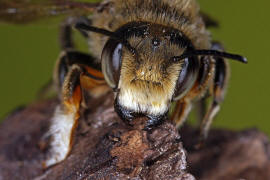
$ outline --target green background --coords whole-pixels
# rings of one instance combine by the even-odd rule
[[[269,53],[270,13],[269,9],[270,5],[270,1],[266,0],[251,1],[243,0],[200,0],[201,9],[206,12],[219,21],[220,25],[220,29],[210,29],[213,34],[213,39],[221,41],[229,52],[238,53],[246,56],[250,62],[246,65],[235,62],[231,62],[231,76],[227,96],[219,114],[214,123],[215,127],[226,127],[234,129],[241,129],[245,128],[256,127],[270,134],[269,102],[270,82],[268,71],[270,67]],[[58,41],[58,20],[42,20],[44,21],[29,25],[20,25],[0,24],[0,118],[2,119],[13,109],[20,105],[34,102],[38,91],[51,77],[54,63],[60,51]],[[76,36],[83,45],[79,45],[85,47],[85,43],[83,39]]]

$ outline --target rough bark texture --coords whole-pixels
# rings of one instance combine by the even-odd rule
[[[61,163],[47,169],[42,168],[42,162],[47,155],[48,145],[42,138],[43,134],[47,131],[54,108],[58,102],[55,100],[49,100],[44,102],[36,103],[25,108],[20,108],[9,115],[0,126],[0,180],[11,179],[104,179],[172,179],[191,180],[196,179],[227,179],[270,179],[270,146],[267,137],[263,134],[255,130],[249,130],[241,132],[234,132],[222,130],[215,130],[211,131],[208,139],[204,146],[198,150],[194,149],[194,143],[197,138],[197,134],[192,128],[186,127],[181,129],[181,138],[173,125],[167,122],[151,131],[147,132],[142,130],[144,119],[138,119],[133,127],[125,125],[114,112],[113,105],[112,95],[110,94],[97,100],[89,101],[89,110],[81,113],[85,115],[80,120],[79,126],[76,133],[72,150],[69,156]],[[183,150],[183,145],[187,151]],[[186,164],[186,155],[188,160]]]
[[[196,133],[193,128],[186,127],[181,130],[182,140],[184,147],[187,151],[187,156],[189,168],[188,171],[198,178],[204,180],[237,180],[270,180],[270,146],[268,137],[264,134],[255,129],[251,129],[238,132],[224,130],[214,130],[210,131],[209,137],[204,145],[205,146],[198,150],[194,150],[194,139],[196,139]]]
[[[42,138],[44,133],[48,130],[49,125],[54,109],[58,102],[54,100],[38,103],[11,113],[0,126],[0,179],[66,179],[152,179],[179,179],[192,180],[195,178],[186,172],[186,155],[181,143],[179,134],[173,125],[167,122],[159,127],[147,132],[143,130],[145,119],[141,118],[136,120],[133,127],[127,125],[122,122],[114,112],[112,94],[98,99],[88,101],[90,109],[81,113],[83,115],[79,123],[71,153],[64,161],[54,166],[47,169],[42,169],[42,163],[48,154],[48,143]]]

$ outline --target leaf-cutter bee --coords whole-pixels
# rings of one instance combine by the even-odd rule
[[[180,126],[185,120],[195,102],[204,105],[207,97],[211,97],[210,104],[206,112],[202,116],[200,129],[202,137],[206,137],[209,127],[223,100],[228,80],[228,64],[226,59],[233,59],[247,64],[247,60],[243,57],[235,54],[226,53],[220,43],[212,41],[207,27],[215,25],[209,17],[199,11],[199,6],[195,0],[107,0],[101,3],[83,3],[67,1],[41,1],[37,3],[30,1],[14,2],[6,0],[0,3],[0,19],[19,23],[32,21],[39,18],[67,13],[71,16],[62,26],[61,44],[63,50],[56,64],[54,76],[54,81],[58,89],[61,103],[56,109],[48,135],[52,136],[51,149],[51,156],[45,163],[46,167],[55,164],[65,159],[71,148],[72,136],[76,127],[77,121],[80,116],[79,111],[82,107],[84,96],[81,90],[86,90],[94,98],[102,95],[112,89],[115,93],[115,110],[124,121],[129,123],[139,116],[144,116],[148,118],[145,128],[150,129],[158,125],[168,118],[175,122],[176,126]],[[72,39],[72,26],[80,31],[88,40],[91,54],[82,53],[74,49]],[[169,111],[173,111],[169,117]]]

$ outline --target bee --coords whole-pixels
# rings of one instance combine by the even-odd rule
[[[198,102],[203,110],[206,99],[210,99],[209,107],[202,116],[200,130],[202,138],[206,138],[209,128],[214,117],[217,113],[223,100],[228,82],[229,70],[227,59],[235,60],[247,64],[247,59],[239,55],[227,53],[219,42],[213,42],[207,27],[215,25],[215,21],[199,11],[199,6],[195,0],[107,0],[100,3],[61,1],[43,1],[36,3],[30,0],[21,2],[13,1],[4,1],[0,3],[0,20],[19,23],[33,21],[42,17],[66,14],[70,16],[62,26],[61,42],[62,50],[55,67],[54,78],[54,83],[58,90],[61,103],[56,107],[50,129],[47,135],[52,136],[50,156],[45,163],[46,167],[59,163],[67,157],[72,145],[72,139],[79,117],[81,108],[87,108],[83,91],[87,92],[92,98],[100,97],[112,89],[115,96],[114,106],[117,113],[122,120],[129,124],[138,117],[142,116],[148,119],[145,125],[146,130],[153,128],[168,119],[172,121],[179,127],[184,123],[193,105]],[[82,33],[88,41],[91,55],[80,52],[74,48],[72,40],[73,27]]]

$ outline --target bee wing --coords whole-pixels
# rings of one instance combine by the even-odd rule
[[[53,17],[67,14],[74,16],[81,16],[85,15],[90,14],[100,5],[100,3],[86,2],[69,1],[61,0],[0,0],[0,21],[11,23],[27,23],[44,18]]]

